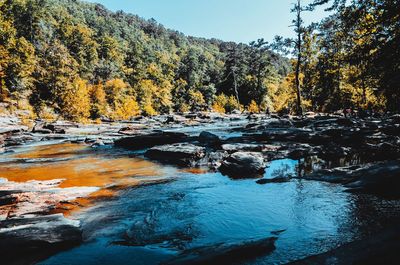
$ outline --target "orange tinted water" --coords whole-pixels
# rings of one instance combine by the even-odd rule
[[[76,209],[92,205],[93,201],[100,198],[105,198],[115,196],[115,190],[126,187],[138,185],[147,180],[151,180],[162,177],[162,171],[160,166],[154,163],[139,158],[135,158],[107,155],[93,151],[90,147],[84,145],[66,143],[62,144],[39,146],[35,147],[25,152],[9,155],[10,158],[27,159],[54,158],[61,158],[66,160],[48,162],[26,163],[18,161],[14,162],[0,163],[0,178],[5,178],[10,181],[19,182],[24,182],[32,180],[44,181],[46,180],[61,179],[65,180],[60,185],[61,188],[79,187],[99,187],[100,190],[92,194],[87,198],[80,198],[72,202],[61,203],[55,211],[67,214]]]
[[[57,144],[59,145],[44,146],[36,147],[25,153],[16,154],[11,157],[18,158],[71,158],[65,161],[38,163],[0,163],[0,177],[8,179],[9,181],[24,182],[31,180],[42,180],[65,179],[59,186],[63,188],[81,186],[90,186],[103,187],[109,185],[124,185],[135,184],[138,182],[134,177],[161,176],[161,168],[156,164],[139,158],[119,157],[113,158],[109,156],[106,157],[100,154],[90,153],[90,148],[84,145],[72,144]],[[85,153],[85,150],[88,154],[81,156],[76,155]]]

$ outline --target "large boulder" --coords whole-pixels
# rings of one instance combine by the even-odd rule
[[[146,157],[160,161],[186,166],[194,165],[195,161],[199,160],[205,156],[205,148],[197,146],[190,144],[185,144],[179,143],[181,144],[176,144],[157,146],[150,149],[145,153]]]
[[[251,152],[237,152],[232,154],[222,162],[220,168],[220,172],[231,177],[238,178],[249,178],[260,177],[264,173],[266,165],[265,165],[263,157],[261,153]]]
[[[156,132],[151,134],[139,135],[131,137],[122,138],[115,141],[115,146],[121,147],[132,150],[139,150],[153,147],[159,145],[172,144],[177,143],[181,143],[189,141],[190,139],[187,134],[176,132]]]
[[[210,146],[216,146],[221,144],[221,142],[220,138],[216,135],[212,133],[206,131],[202,131],[204,132],[201,132],[198,138],[198,141],[203,144]]]

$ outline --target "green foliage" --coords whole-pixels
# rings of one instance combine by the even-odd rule
[[[266,47],[265,43],[256,42],[249,46],[244,44],[226,43],[221,41],[187,37],[180,33],[165,28],[153,20],[146,21],[136,16],[120,12],[112,13],[100,5],[68,0],[0,0],[0,88],[1,100],[11,97],[28,97],[37,114],[47,116],[59,115],[67,119],[77,120],[96,119],[103,117],[115,119],[127,119],[142,112],[145,116],[174,111],[199,111],[209,109],[214,102],[214,98],[217,93],[228,95],[222,107],[224,112],[240,108],[239,97],[241,102],[247,104],[254,98],[258,104],[267,92],[266,86],[272,67],[282,72],[286,61],[275,54],[275,61],[270,61],[272,54]],[[232,90],[232,72],[238,87]]]

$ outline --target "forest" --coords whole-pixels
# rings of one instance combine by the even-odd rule
[[[0,100],[4,111],[17,112],[27,116],[48,119],[62,118],[75,121],[102,120],[126,120],[138,115],[154,115],[173,112],[191,112],[211,110],[224,113],[233,111],[297,113],[308,111],[332,112],[347,108],[379,112],[400,110],[400,4],[398,0],[377,1],[373,0],[317,0],[307,5],[298,0],[292,11],[296,39],[286,39],[278,36],[272,44],[260,39],[248,44],[240,44],[212,39],[189,37],[177,31],[167,29],[153,19],[147,20],[121,11],[111,12],[101,5],[72,0],[0,0]],[[302,21],[302,15],[321,5],[327,9],[330,15],[318,23],[307,25]]]

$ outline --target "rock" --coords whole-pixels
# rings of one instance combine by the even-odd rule
[[[47,124],[43,126],[44,131],[45,130],[49,130],[53,133],[58,134],[66,134],[66,132],[65,127],[64,129],[61,125],[53,124]]]
[[[22,135],[13,135],[9,137],[4,140],[4,145],[5,147],[18,146],[23,145],[23,144],[37,140],[39,140],[30,135],[20,134]]]
[[[273,146],[269,146],[257,144],[246,144],[238,143],[235,143],[231,144],[226,144],[222,145],[222,149],[226,151],[231,153],[239,151],[259,152],[264,151],[262,150],[268,149],[268,151],[273,151]],[[276,150],[280,147],[276,146],[277,148]]]
[[[53,131],[47,128],[45,128],[46,124],[42,123],[36,123],[32,130],[32,133],[43,134],[49,134],[53,133]]]
[[[223,151],[218,151],[214,152],[206,153],[205,157],[204,157],[200,160],[196,162],[195,166],[198,167],[208,167],[209,169],[216,170],[220,167],[223,160],[228,157],[229,154],[227,152]]]
[[[275,245],[276,237],[273,237],[264,239],[238,243],[240,244],[229,244],[223,243],[206,247],[202,247],[186,250],[176,258],[164,264],[173,265],[191,264],[195,265],[206,264],[241,264],[247,260],[251,260],[269,253],[275,249]]]
[[[165,121],[165,123],[179,123],[181,124],[189,122],[187,118],[180,115],[168,115]]]
[[[292,122],[290,120],[286,119],[270,119],[267,123],[267,128],[290,128],[294,127]]]
[[[294,262],[288,263],[288,265],[310,265],[333,264],[352,264],[375,265],[379,264],[392,265],[398,265],[398,251],[400,248],[400,230],[398,224],[397,226],[386,228],[376,233],[369,234],[366,238],[348,243],[342,244],[337,248],[321,254],[311,256]]]
[[[82,235],[79,226],[79,222],[66,219],[61,213],[56,215],[40,216],[29,218],[9,219],[0,222],[0,255],[4,264],[32,264],[38,261],[54,254],[57,252],[71,248],[79,244],[82,240]]]
[[[125,127],[121,128],[118,132],[119,134],[128,135],[137,135],[138,133],[138,132],[135,128],[131,127]]]
[[[184,166],[194,165],[195,161],[199,160],[205,156],[205,148],[197,146],[190,144],[185,144],[179,143],[181,144],[176,144],[157,146],[150,149],[145,153],[146,157],[160,161],[167,162]]]
[[[139,150],[153,147],[159,145],[172,144],[177,143],[181,143],[189,141],[190,139],[187,135],[183,133],[173,132],[157,132],[155,133],[147,134],[124,138],[115,141],[115,145],[118,147],[121,147],[132,150]]]
[[[289,151],[287,155],[288,157],[288,158],[292,159],[297,160],[310,156],[312,153],[311,148],[312,150],[311,146],[303,144],[303,145],[296,147],[292,150]]]
[[[238,178],[258,177],[264,173],[266,165],[265,165],[263,157],[261,153],[249,152],[236,152],[231,155],[226,159],[222,163],[220,169],[221,173],[225,174],[231,177]]]
[[[256,183],[262,185],[272,183],[283,183],[288,182],[292,179],[291,178],[290,176],[286,177],[278,177],[270,179],[260,179],[256,181]]]
[[[398,187],[400,186],[400,160],[395,160],[393,161],[388,161],[360,166],[343,167],[325,170],[321,170],[302,177],[303,179],[314,180],[336,183],[340,183],[347,187],[349,192],[359,192],[377,194],[382,196],[399,198],[400,195]]]
[[[221,141],[219,137],[218,136],[214,134],[209,132],[204,131],[202,132],[201,132],[198,138],[198,141],[203,144],[205,144],[209,146],[215,146],[220,145]]]

